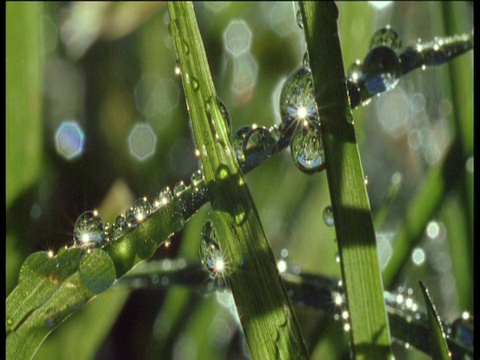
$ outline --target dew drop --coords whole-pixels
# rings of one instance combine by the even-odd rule
[[[402,46],[402,42],[400,37],[397,32],[388,25],[387,26],[376,31],[373,35],[370,42],[370,49],[379,46],[386,46],[391,48],[395,50],[399,50]]]
[[[135,217],[137,222],[140,223],[146,219],[150,214],[152,212],[153,208],[151,204],[146,197],[142,197],[144,198],[137,199],[134,205]]]
[[[180,77],[182,73],[181,66],[181,62],[178,60],[177,59],[174,67],[174,74],[176,77]]]
[[[155,201],[155,207],[157,207],[157,208],[165,206],[171,203],[173,196],[171,191],[169,187],[167,186],[165,189],[160,192],[156,200]]]
[[[474,330],[473,317],[471,316],[466,317],[462,316],[457,319],[451,324],[450,329],[451,338],[455,340],[461,344],[465,347],[469,348],[473,348],[474,344]]]
[[[246,157],[244,153],[244,149],[243,146],[245,137],[247,133],[251,131],[252,127],[249,125],[247,125],[240,128],[235,131],[232,137],[232,145],[234,149],[235,154],[239,163],[241,164],[246,162]]]
[[[130,207],[125,213],[126,224],[128,229],[136,227],[138,224],[136,217],[135,210],[133,207]]]
[[[360,79],[365,85],[366,88],[371,95],[376,95],[382,92],[390,90],[394,88],[398,82],[402,71],[400,60],[394,50],[385,46],[377,46],[369,51],[369,52],[365,58],[363,66],[363,72]]]
[[[305,52],[303,58],[303,66],[304,68],[307,72],[311,73],[310,62],[308,52]]]
[[[332,227],[334,226],[334,223],[333,210],[331,206],[326,206],[323,212],[323,218],[326,225]]]
[[[319,126],[313,126],[311,127],[300,127],[294,135],[291,144],[291,152],[294,163],[302,172],[310,174],[322,171],[326,167],[325,160],[324,149]]]
[[[113,226],[109,223],[107,223],[104,227],[104,239],[109,242],[114,240],[114,232],[115,230]]]
[[[187,187],[183,181],[180,181],[174,185],[173,192],[174,196],[178,198],[181,194]]]
[[[183,41],[183,45],[185,54],[186,56],[189,52],[189,46],[187,42],[185,41]]]
[[[277,143],[270,133],[268,129],[264,127],[252,126],[250,130],[245,135],[242,146],[242,152],[246,157],[248,165],[255,165],[261,163],[273,154],[275,150]]]
[[[353,82],[355,83],[361,78],[362,72],[363,67],[361,62],[358,58],[349,68],[347,74],[348,80]]]
[[[197,91],[199,88],[199,84],[198,80],[194,77],[192,76],[191,80],[191,84],[194,91]]]
[[[115,239],[123,235],[125,232],[127,228],[127,224],[126,219],[123,215],[118,215],[115,221],[114,228],[115,226],[114,235],[114,239]]]
[[[197,186],[200,182],[204,180],[204,178],[202,170],[199,169],[195,171],[192,174],[190,179],[193,186]]]
[[[230,115],[228,110],[226,106],[223,101],[219,98],[217,96],[217,103],[219,107],[221,113],[226,125],[228,132],[229,136],[232,132],[232,123]]]
[[[207,221],[204,225],[201,234],[200,248],[199,252],[202,263],[212,276],[216,277],[224,274],[225,270],[225,265],[223,256],[218,240],[218,234],[211,221]]]
[[[75,245],[80,246],[93,246],[102,242],[104,238],[103,228],[104,228],[103,222],[101,218],[96,211],[86,211],[79,216],[75,222],[73,231],[74,235],[74,239]]]
[[[361,102],[361,91],[360,87],[357,83],[347,79],[346,84],[350,100],[350,104],[352,109],[358,106]]]
[[[313,81],[310,73],[303,66],[293,73],[285,82],[282,88],[280,96],[280,113],[282,121],[282,131],[287,137],[293,134],[296,128],[300,125],[308,123],[319,123],[318,113],[314,97]]]
[[[299,9],[296,14],[296,21],[298,26],[302,29],[304,28],[303,19],[301,13],[301,12]]]

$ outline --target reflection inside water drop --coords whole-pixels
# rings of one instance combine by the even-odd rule
[[[74,241],[75,245],[80,246],[93,246],[102,242],[104,238],[104,232],[103,234],[104,227],[103,222],[101,218],[96,211],[86,211],[79,216],[75,222],[73,231],[74,235]]]
[[[226,264],[218,241],[218,234],[211,221],[207,221],[204,225],[201,234],[200,248],[199,252],[202,263],[205,267],[210,273],[213,278],[222,277],[225,272],[225,268]]]
[[[295,133],[291,143],[291,152],[294,163],[302,172],[311,174],[322,171],[326,167],[325,160],[324,149],[319,126],[313,126],[311,127],[302,127]]]

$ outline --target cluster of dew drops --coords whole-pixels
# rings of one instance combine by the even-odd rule
[[[192,209],[186,209],[188,202],[182,197],[186,196],[187,185],[183,181],[179,181],[171,190],[167,185],[152,201],[145,197],[140,198],[135,201],[134,205],[126,210],[124,214],[118,215],[112,224],[104,222],[99,214],[96,210],[83,212],[77,219],[74,225],[73,234],[74,246],[90,249],[94,247],[104,247],[113,241],[115,241],[121,237],[127,232],[142,224],[152,214],[156,211],[171,204],[174,199],[178,199],[180,204],[184,204],[185,208],[181,208],[182,216]],[[190,196],[204,196],[206,192],[206,188],[202,172],[199,170],[193,173],[191,177],[191,187],[193,187],[193,191]],[[166,240],[165,246],[169,246],[169,240]]]
[[[317,173],[326,168],[325,155],[321,136],[320,121],[314,96],[313,81],[308,56],[305,52],[302,66],[291,74],[284,83],[280,95],[279,107],[281,122],[268,128],[254,124],[241,127],[231,135],[232,146],[240,166],[245,172],[260,164],[280,150],[289,145],[294,164],[303,172],[308,174]],[[402,62],[398,52],[401,47],[401,39],[393,29],[388,25],[374,33],[370,42],[370,50],[362,63],[358,60],[352,64],[347,74],[346,83],[352,108],[359,104],[365,105],[371,97],[394,88],[402,74]],[[86,211],[79,216],[75,223],[73,232],[74,246],[91,248],[97,246],[103,246],[122,237],[126,232],[136,227],[147,219],[150,215],[161,207],[166,206],[186,189],[186,185],[181,181],[171,189],[167,187],[152,201],[144,197],[137,200],[132,208],[126,210],[125,214],[118,215],[114,223],[104,223],[97,211]],[[211,228],[207,225],[201,237],[200,254],[202,261],[211,273],[218,273],[214,258],[219,260],[221,252],[218,244],[209,234]],[[203,197],[208,197],[201,167],[192,176],[192,184],[202,184],[195,188],[195,193]],[[217,99],[218,106],[230,132],[232,124],[227,108],[221,100]],[[181,63],[177,61],[174,70],[176,76],[182,76]],[[297,24],[303,29],[302,17],[297,12]],[[331,211],[327,209],[330,213],[326,221],[328,225],[333,226]],[[201,152],[196,149],[196,156]]]

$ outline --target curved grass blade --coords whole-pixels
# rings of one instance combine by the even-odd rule
[[[419,285],[423,294],[427,308],[427,312],[428,316],[430,332],[430,347],[433,360],[450,360],[450,353],[446,341],[446,336],[443,330],[442,324],[437,312],[428,292],[428,290],[420,280]]]

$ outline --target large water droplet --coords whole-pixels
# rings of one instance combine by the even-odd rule
[[[333,210],[331,206],[326,206],[323,212],[323,218],[326,225],[331,227],[335,225],[334,224]]]
[[[143,221],[149,216],[153,209],[152,205],[151,204],[146,197],[142,197],[144,198],[137,199],[134,205],[135,215],[136,219],[139,223]]]
[[[318,114],[314,97],[313,81],[310,73],[302,66],[299,70],[295,71],[285,82],[280,95],[280,112],[282,120],[282,130],[285,136],[290,136],[298,125],[310,123],[319,123]]]
[[[370,42],[370,50],[377,46],[386,46],[391,48],[395,50],[399,50],[402,46],[402,42],[400,37],[396,31],[392,29],[388,24],[387,26],[376,31],[373,35]]]
[[[254,125],[245,135],[243,142],[243,154],[246,156],[247,162],[253,166],[254,165],[261,163],[273,154],[275,150],[276,146],[276,141],[272,136],[267,128],[263,127],[259,127]]]
[[[308,127],[302,127],[295,133],[291,143],[291,152],[295,165],[302,171],[306,173],[313,173],[321,171],[325,168],[326,165],[323,145],[319,125]]]
[[[73,231],[74,235],[74,239],[75,245],[82,246],[93,246],[102,242],[104,237],[103,228],[103,222],[101,218],[96,211],[86,211],[79,216],[75,222]]]
[[[223,275],[225,271],[225,264],[222,252],[219,245],[218,236],[217,232],[213,225],[212,221],[208,221],[204,224],[201,235],[200,248],[199,252],[202,263],[209,272],[210,272],[213,277],[217,277]]]
[[[364,83],[366,88],[371,95],[375,95],[394,88],[398,82],[402,71],[401,64],[399,58],[393,49],[385,46],[378,46],[369,51],[369,52],[365,58],[363,66],[363,73],[360,79]]]

